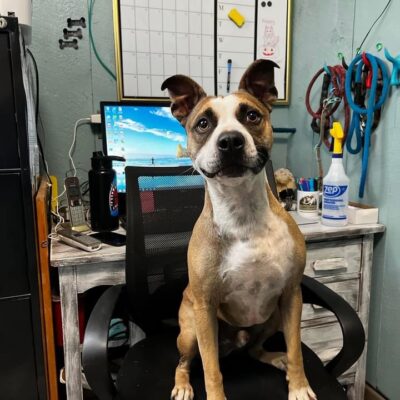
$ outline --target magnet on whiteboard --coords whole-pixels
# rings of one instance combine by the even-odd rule
[[[243,26],[245,22],[245,19],[243,15],[235,8],[234,8],[229,11],[228,16],[239,28]]]

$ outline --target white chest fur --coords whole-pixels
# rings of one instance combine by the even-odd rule
[[[230,238],[227,242],[219,269],[221,279],[220,298],[220,313],[225,320],[235,326],[246,327],[265,322],[271,315],[275,308],[280,295],[293,271],[293,260],[294,242],[289,233],[287,224],[269,209],[264,180],[260,185],[256,184],[249,190],[236,194],[232,187],[229,196],[216,198],[215,193],[210,195],[213,202],[214,220],[223,237],[228,234]]]
[[[270,317],[276,306],[278,300],[293,270],[293,241],[289,234],[286,223],[276,217],[273,213],[269,212],[266,217],[269,221],[265,223],[263,234],[251,237],[247,240],[236,240],[227,249],[220,266],[221,286],[221,308],[228,321],[235,325],[242,326],[250,326],[264,322]]]

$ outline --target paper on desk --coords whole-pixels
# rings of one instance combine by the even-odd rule
[[[295,211],[288,212],[293,218],[298,225],[305,225],[312,224],[316,224],[319,222],[319,218],[317,219],[310,219],[303,217],[300,215]]]

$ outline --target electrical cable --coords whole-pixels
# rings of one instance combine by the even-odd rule
[[[388,0],[387,4],[386,5],[379,16],[376,19],[369,29],[362,41],[360,45],[357,49],[361,49],[365,41],[369,35],[375,25],[383,15],[388,8],[392,0]]]
[[[77,169],[73,160],[72,156],[72,152],[76,143],[77,129],[80,124],[89,122],[92,120],[89,118],[80,118],[75,122],[74,129],[73,140],[70,147],[68,154],[72,167],[73,168],[67,171],[66,176],[71,170],[74,172],[73,176],[76,177]],[[66,193],[66,189],[65,184],[63,191],[57,197],[52,199],[52,201],[56,200],[56,211],[51,213],[56,216],[58,219],[57,223],[54,229],[54,232],[49,234],[48,237],[50,239],[58,239],[58,235],[57,232],[61,224],[65,222],[64,218],[60,215],[59,210],[59,199]]]
[[[116,76],[115,75],[104,62],[101,58],[98,52],[93,38],[92,29],[92,23],[93,11],[95,0],[89,0],[88,20],[89,36],[89,40],[94,53],[97,59],[100,64],[111,77],[115,80],[116,80]]]
[[[89,118],[80,118],[75,122],[74,129],[73,140],[71,144],[71,146],[68,153],[69,158],[72,168],[73,172],[74,170],[73,176],[76,177],[77,171],[75,164],[72,157],[72,152],[74,148],[76,142],[77,130],[78,126],[82,123],[89,122],[90,124],[91,119]]]
[[[29,54],[33,63],[34,68],[35,72],[36,99],[35,110],[35,115],[36,133],[38,144],[40,154],[43,164],[44,169],[46,173],[46,174],[50,184],[51,183],[50,174],[49,176],[48,166],[47,162],[45,158],[43,146],[40,138],[38,130],[39,112],[39,75],[37,63],[35,58],[33,54],[28,47],[27,49],[26,47],[27,54]]]
[[[59,212],[59,198],[60,198],[65,194],[66,190],[66,188],[64,184],[64,188],[61,194],[60,194],[55,198],[52,199],[52,201],[56,200],[56,205],[55,212],[50,212],[58,218],[58,219],[56,224],[54,228],[54,232],[50,233],[48,236],[49,239],[58,239],[58,233],[57,235],[58,230],[62,223],[66,222]]]

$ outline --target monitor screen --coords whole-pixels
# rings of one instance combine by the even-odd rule
[[[126,193],[125,172],[125,166],[186,166],[190,167],[192,163],[187,154],[186,148],[187,138],[185,130],[177,120],[171,115],[169,104],[165,103],[135,102],[126,103],[120,102],[102,102],[101,107],[104,150],[105,154],[125,157],[126,162],[112,162],[117,174],[117,188],[119,192]],[[203,184],[202,179],[198,176],[192,176],[193,184]]]

